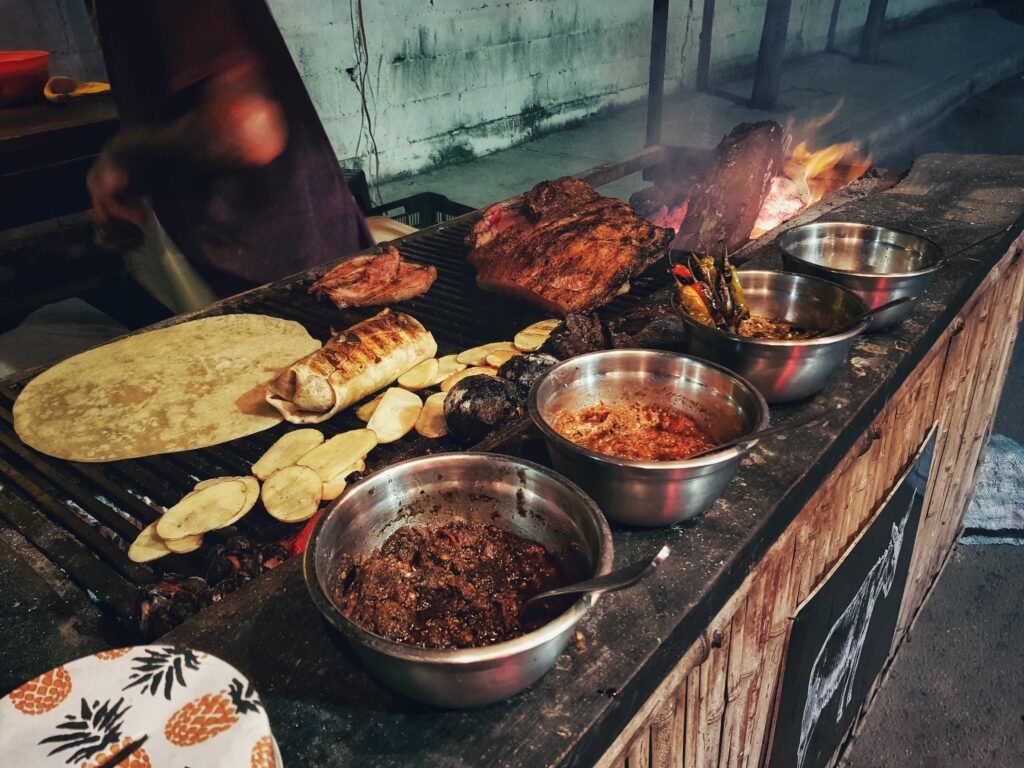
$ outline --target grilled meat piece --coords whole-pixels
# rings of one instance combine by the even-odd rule
[[[310,287],[309,292],[320,298],[327,297],[340,309],[355,306],[376,306],[404,301],[424,293],[430,288],[436,278],[437,271],[434,266],[425,267],[403,261],[395,247],[389,245],[380,253],[354,257],[342,262],[328,272]]]
[[[601,196],[588,183],[567,177],[537,184],[516,204],[489,207],[466,240],[472,250],[467,258],[477,271],[477,284],[484,290],[510,295],[561,315],[589,311],[605,304],[628,288],[629,280],[643,271],[665,253],[674,236],[672,230],[656,227],[635,214],[625,202]]]

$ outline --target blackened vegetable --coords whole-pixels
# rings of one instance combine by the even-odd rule
[[[522,409],[521,400],[515,386],[510,382],[493,376],[480,374],[468,377],[458,382],[448,393],[444,402],[445,419],[449,433],[457,439],[467,443],[476,443]]]
[[[550,368],[558,363],[558,359],[552,355],[541,353],[531,353],[513,356],[498,369],[497,376],[515,385],[521,398],[525,399],[534,383],[546,373]]]

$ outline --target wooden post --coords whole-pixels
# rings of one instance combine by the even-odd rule
[[[757,109],[768,110],[774,108],[778,95],[785,50],[792,0],[768,0],[758,55],[757,67],[750,105]]]
[[[663,99],[667,36],[667,29],[669,0],[654,0],[653,4],[649,83],[647,119],[646,145],[649,146],[660,143],[661,137]]]
[[[699,47],[696,78],[697,89],[701,91],[707,91],[709,87],[709,74],[711,55],[711,48],[715,7],[715,0],[704,0],[701,28],[699,39]]]
[[[881,36],[883,31],[888,0],[871,0],[861,40],[859,54],[856,60],[862,63],[873,64],[877,63],[879,53]]]
[[[837,30],[838,20],[841,8],[842,0],[833,0],[833,5],[827,34],[826,51],[831,52],[835,52],[835,39]]]

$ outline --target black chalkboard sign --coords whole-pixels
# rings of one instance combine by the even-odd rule
[[[934,426],[914,461],[849,550],[798,610],[791,631],[769,764],[770,768],[819,768],[828,765],[862,705],[889,654],[896,627],[919,522],[934,445]]]

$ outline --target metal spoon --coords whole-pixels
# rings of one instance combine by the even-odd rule
[[[793,419],[783,424],[770,427],[742,436],[689,456],[686,460],[698,458],[762,439],[769,436],[824,419],[828,415],[824,413],[808,413]]]
[[[663,561],[668,557],[670,550],[668,546],[663,546],[652,559],[638,562],[601,576],[543,592],[533,596],[523,605],[523,611],[536,602],[558,596],[580,593],[600,594],[606,592],[621,590],[633,585],[654,572]]]
[[[910,301],[914,298],[905,296],[893,300],[879,306],[860,313],[856,315],[845,325],[839,328],[822,329],[811,334],[808,338],[816,338],[827,335],[837,335],[845,332],[857,326],[863,321],[880,313]]]

